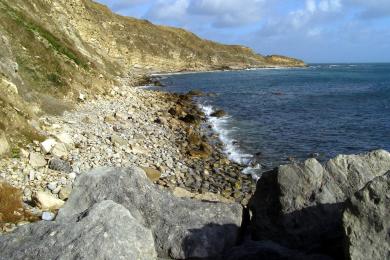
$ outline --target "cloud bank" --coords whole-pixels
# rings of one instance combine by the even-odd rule
[[[267,54],[278,53],[299,57],[309,61],[390,61],[390,48],[389,44],[390,28],[390,0],[243,0],[121,0],[117,1],[99,0],[99,2],[107,5],[116,12],[150,20],[155,23],[183,27],[197,33],[202,37],[230,44],[243,44],[248,45],[259,52]]]

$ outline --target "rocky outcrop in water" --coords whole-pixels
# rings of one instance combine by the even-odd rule
[[[324,166],[314,159],[310,159],[300,164],[296,163],[279,167],[278,169],[264,174],[258,183],[256,192],[250,204],[253,215],[252,223],[254,230],[254,239],[259,240],[273,240],[287,247],[318,251],[324,251],[331,254],[340,256],[343,235],[342,228],[342,215],[345,205],[345,201],[357,191],[363,188],[368,182],[390,170],[390,153],[381,150],[361,155],[341,155],[329,161]]]
[[[377,260],[384,259],[390,259],[390,175],[390,171],[384,175],[376,178],[370,182],[361,190],[353,195],[347,203],[343,217],[344,231],[347,238],[347,249],[350,259],[362,260],[367,259]]]

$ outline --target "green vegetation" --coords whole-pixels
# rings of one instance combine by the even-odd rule
[[[75,51],[68,47],[63,44],[62,41],[47,30],[37,24],[30,21],[27,17],[20,13],[12,9],[8,4],[1,0],[1,2],[6,10],[6,13],[20,25],[26,28],[26,29],[34,34],[37,34],[43,38],[49,43],[51,47],[59,53],[67,57],[78,65],[84,68],[88,68],[87,62],[82,58],[77,55]]]

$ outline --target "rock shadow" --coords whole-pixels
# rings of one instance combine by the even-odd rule
[[[190,229],[188,234],[185,238],[182,243],[181,248],[183,255],[183,259],[221,259],[224,252],[238,244],[241,238],[240,231],[240,227],[234,224],[227,224],[221,225],[213,223],[210,223],[201,228],[197,229]],[[228,236],[225,234],[231,234]]]
[[[285,247],[299,250],[308,254],[316,254],[327,255],[334,259],[344,259],[345,257],[343,246],[344,241],[344,237],[342,221],[342,215],[345,208],[345,202],[329,204],[317,204],[310,206],[288,213],[284,213],[281,205],[279,199],[281,192],[277,182],[277,174],[274,170],[264,174],[257,184],[256,192],[249,203],[252,215],[251,224],[253,239],[257,241],[272,240]]]

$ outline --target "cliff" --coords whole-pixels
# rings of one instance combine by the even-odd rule
[[[31,125],[38,124],[35,117],[45,113],[58,114],[71,107],[74,100],[82,93],[97,94],[107,92],[109,87],[116,84],[115,77],[134,79],[134,75],[160,71],[177,71],[190,70],[195,71],[230,68],[235,69],[251,67],[277,66],[304,66],[302,61],[279,56],[275,58],[258,55],[248,48],[241,46],[230,46],[204,40],[191,33],[181,29],[154,25],[148,21],[115,15],[107,7],[89,0],[44,0],[28,1],[18,0],[12,1],[0,0],[0,87],[2,94],[0,98],[0,131],[5,131],[12,144],[17,140],[21,142],[29,141],[38,137]]]

